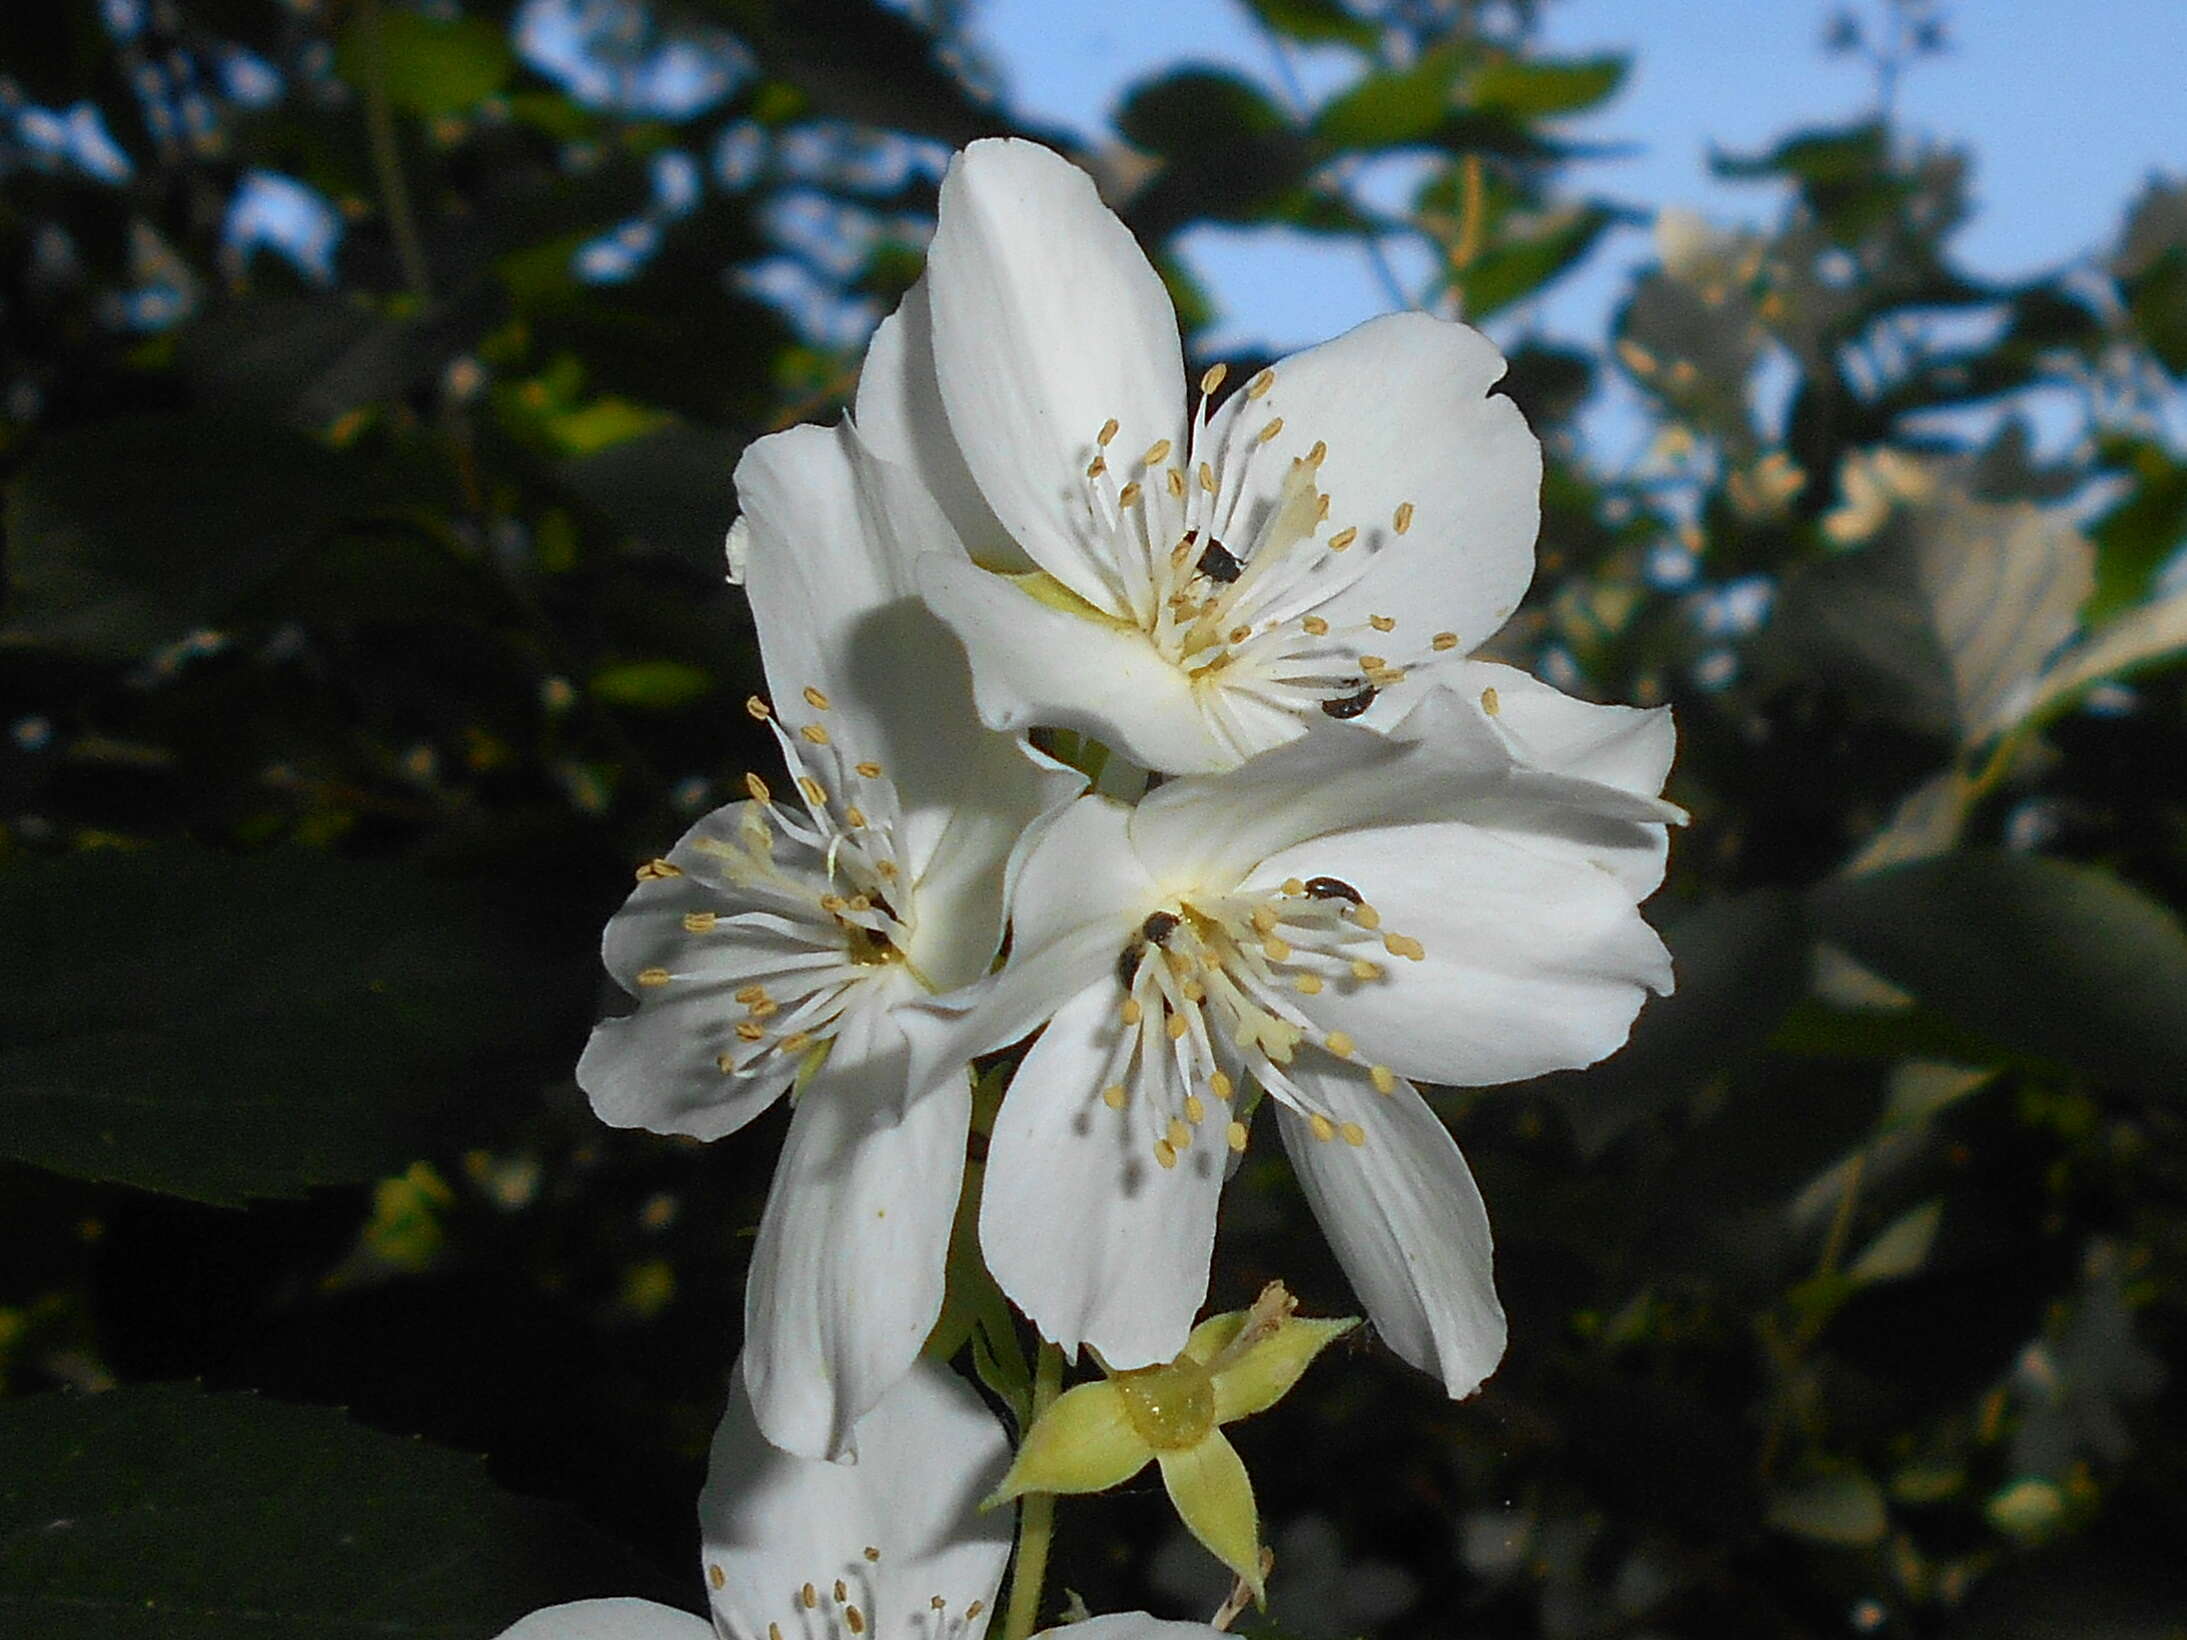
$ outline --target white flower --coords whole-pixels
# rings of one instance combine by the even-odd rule
[[[1495,1366],[1504,1343],[1483,1203],[1452,1140],[1407,1079],[1483,1086],[1595,1062],[1621,1045],[1646,991],[1671,989],[1668,955],[1635,906],[1663,874],[1665,824],[1681,814],[1655,797],[1670,757],[1666,714],[1587,710],[1526,679],[1539,711],[1531,744],[1506,735],[1498,687],[1467,700],[1438,689],[1388,734],[1331,724],[1225,773],[1170,781],[1133,808],[1081,797],[1046,829],[1015,883],[1012,960],[965,1016],[968,1048],[994,1048],[1045,1022],[998,1113],[984,1181],[980,1234],[989,1269],[1045,1336],[1123,1369],[1176,1356],[1205,1293],[1217,1201],[1229,1152],[1245,1146],[1252,1089],[1265,1090],[1306,1195],[1379,1331],[1398,1353],[1464,1396]]]
[[[979,563],[938,559],[921,567],[921,590],[969,647],[981,710],[998,729],[1047,724],[1088,732],[1153,769],[1191,774],[1229,767],[1330,717],[1394,721],[1424,682],[1459,661],[1515,609],[1532,575],[1541,467],[1539,447],[1510,399],[1488,395],[1505,362],[1479,332],[1417,313],[1381,317],[1258,374],[1210,415],[1214,370],[1189,416],[1177,321],[1157,273],[1085,175],[1048,150],[1021,140],[975,142],[947,172],[926,276],[872,343],[857,399],[857,420],[877,451],[918,471]]]
[[[1001,1427],[971,1391],[944,1368],[922,1362],[898,1380],[858,1425],[861,1461],[853,1467],[794,1457],[765,1440],[739,1385],[715,1438],[699,1511],[711,1620],[635,1598],[584,1601],[535,1612],[505,1631],[500,1640],[979,1640],[988,1627],[1009,1550],[1010,1511],[977,1509],[1005,1471],[1009,1455]],[[1207,1640],[1212,1628],[1126,1613],[1070,1627],[1072,1640]]]
[[[910,562],[920,551],[962,549],[913,480],[866,455],[851,428],[804,427],[755,442],[736,470],[746,525],[746,580],[774,706],[752,705],[773,727],[790,773],[780,792],[748,776],[751,798],[705,816],[641,881],[605,932],[604,963],[638,1008],[596,1027],[577,1075],[606,1122],[711,1139],[736,1131],[796,1083],[796,1109],[760,1228],[746,1292],[744,1376],[770,1440],[810,1456],[851,1456],[850,1426],[911,1363],[940,1309],[947,1239],[961,1179],[970,1106],[965,1064],[946,1058],[934,1016],[906,1005],[984,975],[999,941],[1007,860],[1039,813],[1077,788],[1075,778],[1034,764],[1015,743],[979,727],[960,649],[913,595]]]

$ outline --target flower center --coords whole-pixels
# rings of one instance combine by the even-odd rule
[[[878,763],[848,760],[826,725],[827,696],[810,687],[801,696],[815,716],[792,730],[755,696],[746,709],[774,730],[799,799],[784,803],[758,775],[745,776],[750,801],[738,807],[731,836],[702,835],[693,846],[715,860],[736,895],[730,910],[686,913],[685,934],[722,940],[726,959],[704,965],[707,983],[721,985],[739,1010],[716,1066],[726,1075],[777,1074],[785,1058],[803,1070],[818,1064],[865,983],[899,972],[927,984],[906,954],[915,925],[895,846],[899,805],[894,786]],[[667,968],[649,968],[636,976],[641,989],[677,982]],[[673,874],[677,868],[657,861],[640,875]]]
[[[840,1575],[807,1582],[789,1593],[783,1607],[788,1619],[768,1622],[766,1640],[858,1640],[875,1633],[884,1598],[880,1548],[867,1545],[858,1560],[845,1563]],[[939,1593],[930,1596],[922,1610],[908,1616],[917,1633],[935,1640],[964,1640],[981,1632],[985,1601],[976,1598],[959,1610],[952,1610],[951,1602]],[[710,1590],[725,1590],[729,1575],[717,1562],[705,1567]]]
[[[1112,1378],[1134,1431],[1156,1451],[1178,1450],[1198,1445],[1215,1427],[1215,1399],[1213,1379],[1208,1367],[1188,1356],[1181,1356],[1171,1363],[1123,1371]]]
[[[1273,500],[1247,478],[1259,464],[1288,459],[1276,451],[1286,425],[1268,401],[1277,373],[1264,369],[1247,383],[1237,419],[1226,438],[1209,437],[1209,400],[1226,375],[1220,364],[1205,373],[1183,453],[1161,439],[1136,459],[1112,464],[1109,451],[1119,425],[1113,418],[1096,433],[1096,455],[1084,473],[1089,526],[1113,571],[1108,615],[1139,626],[1159,653],[1186,674],[1211,725],[1241,759],[1296,732],[1284,722],[1317,710],[1335,719],[1356,718],[1411,668],[1456,650],[1459,636],[1445,631],[1412,646],[1418,653],[1393,661],[1397,615],[1332,618],[1328,606],[1358,583],[1379,551],[1411,528],[1414,506],[1405,502],[1368,541],[1357,524],[1331,527],[1332,498],[1317,485],[1328,447],[1320,441],[1289,459]]]
[[[1153,1152],[1160,1166],[1172,1168],[1210,1115],[1210,1100],[1223,1108],[1227,1144],[1242,1151],[1247,1129],[1226,1114],[1248,1079],[1306,1117],[1317,1139],[1365,1143],[1360,1124],[1335,1120],[1287,1071],[1303,1045],[1366,1068],[1379,1092],[1395,1090],[1395,1072],[1365,1060],[1347,1032],[1322,1028],[1312,1016],[1313,998],[1391,981],[1390,957],[1419,961],[1426,953],[1418,940],[1382,927],[1380,916],[1351,885],[1333,877],[1288,880],[1275,893],[1196,894],[1149,914],[1120,951],[1116,969],[1123,1026],[1102,1077],[1104,1102],[1120,1112],[1137,1106],[1154,1127]]]

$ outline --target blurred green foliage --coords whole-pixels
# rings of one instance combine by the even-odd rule
[[[0,758],[0,1626],[28,1634],[226,1635],[245,1607],[373,1618],[389,1633],[477,1634],[568,1593],[691,1585],[691,1502],[737,1334],[743,1262],[776,1145],[773,1121],[711,1148],[601,1130],[569,1078],[600,990],[594,942],[629,873],[767,754],[737,702],[757,684],[748,617],[720,574],[734,455],[753,436],[843,407],[866,331],[915,276],[947,148],[1013,130],[1073,151],[1160,258],[1193,324],[1211,312],[1172,240],[1203,221],[1425,246],[1437,276],[1409,300],[1496,323],[1549,458],[1540,577],[1495,652],[1599,699],[1674,703],[1684,747],[1671,793],[1694,813],[1656,907],[1681,983],[1600,1068],[1442,1100],[1490,1201],[1514,1343],[1482,1396],[1453,1407],[1364,1341],[1242,1441],[1278,1543],[1336,1540],[1340,1564],[1286,1555],[1262,1634],[2062,1636],[2177,1634],[2187,1510],[2187,934],[2187,602],[2180,376],[2187,371],[2187,188],[2157,180],[2076,264],[2015,285],[1974,279],[1951,256],[1974,162],[1876,119],[1717,161],[1783,202],[1768,233],[1671,216],[1599,347],[1542,340],[1529,300],[1638,216],[1568,177],[1628,63],[1541,54],[1532,6],[1255,0],[1272,43],[1348,53],[1353,81],[1309,113],[1229,71],[1182,65],[1132,89],[1116,145],[1015,120],[949,8],[727,0],[605,5],[592,78],[549,75],[505,3],[58,0],[0,9],[0,479],[6,483]],[[1349,1307],[1282,1166],[1257,1148],[1228,1193],[1213,1299],[1232,1308],[1279,1275],[1319,1314]],[[1098,1610],[1198,1599],[1144,1498],[1067,1505],[1059,1577]],[[323,264],[238,245],[229,209],[268,173],[306,185],[340,239]],[[1579,409],[1608,384],[1645,405],[1645,453],[1613,467],[1578,436]],[[1906,2],[1872,56],[1886,85],[1933,41],[1934,8]],[[1017,1359],[1006,1320],[951,1311],[991,1378]],[[1417,178],[1408,211],[1366,204],[1360,174],[1395,161]],[[409,1434],[486,1455],[505,1495]],[[663,91],[671,59],[716,67],[681,101]],[[422,1537],[458,1556],[403,1594]]]

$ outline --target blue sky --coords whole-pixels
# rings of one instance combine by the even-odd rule
[[[1903,124],[1918,136],[1973,148],[1977,213],[1957,242],[1963,265],[1980,276],[2026,276],[2108,243],[2128,201],[2152,172],[2187,173],[2187,0],[2111,0],[2099,8],[2055,0],[1996,0],[1946,8],[1951,50],[1912,68],[1899,93]],[[1616,99],[1572,128],[1576,136],[1636,145],[1633,157],[1590,163],[1574,184],[1644,208],[1689,205],[1720,221],[1768,222],[1779,204],[1770,188],[1720,183],[1707,174],[1710,142],[1734,151],[1756,150],[1792,128],[1856,118],[1872,102],[1871,76],[1856,60],[1826,58],[1818,45],[1830,7],[1813,0],[1556,0],[1546,9],[1546,50],[1573,55],[1617,49],[1635,54],[1634,72]],[[1121,92],[1135,81],[1185,58],[1224,65],[1277,88],[1267,44],[1236,0],[1112,0],[1062,7],[1047,0],[979,0],[972,24],[1017,109],[1090,132],[1106,129]],[[1186,249],[1225,310],[1216,345],[1257,341],[1283,348],[1321,338],[1391,305],[1356,246],[1316,246],[1289,236],[1196,230]],[[1527,318],[1556,333],[1600,338],[1630,266],[1648,253],[1644,234],[1621,235]],[[1298,62],[1310,96],[1345,82],[1342,58],[1311,56]]]

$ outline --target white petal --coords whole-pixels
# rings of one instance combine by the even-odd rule
[[[975,483],[947,423],[934,366],[932,322],[926,282],[923,278],[907,292],[897,312],[882,322],[871,340],[860,376],[852,417],[865,444],[879,458],[910,470],[942,509],[960,541],[976,560],[1004,571],[1030,570],[1033,565],[1004,530]]]
[[[1159,1133],[1140,1104],[1113,1111],[1099,1097],[1102,1072],[1118,1030],[1119,991],[1106,975],[1063,1006],[1026,1056],[996,1117],[982,1193],[979,1239],[987,1264],[1004,1291],[1047,1337],[1070,1352],[1087,1343],[1118,1369],[1168,1361],[1180,1352],[1205,1293],[1226,1148],[1219,1143],[1193,1143],[1170,1169],[1157,1165],[1152,1146]]]
[[[1182,352],[1173,310],[1161,281],[1125,227],[1100,201],[1089,177],[1054,153],[1028,141],[977,141],[953,161],[943,182],[926,277],[932,312],[934,360],[948,420],[969,469],[1003,526],[1036,562],[1085,598],[1115,608],[1114,580],[1084,542],[1084,475],[1106,420],[1121,424],[1115,448],[1134,456],[1160,438],[1181,438],[1184,402]]]
[[[1518,605],[1532,576],[1539,519],[1540,448],[1512,400],[1487,392],[1506,367],[1494,344],[1467,326],[1414,312],[1371,319],[1341,336],[1276,363],[1272,387],[1258,400],[1235,393],[1216,418],[1227,473],[1245,470],[1244,518],[1274,507],[1288,463],[1321,441],[1328,448],[1317,481],[1331,499],[1328,528],[1360,531],[1351,552],[1372,554],[1368,573],[1320,611],[1339,626],[1378,614],[1398,619],[1391,655],[1424,650],[1433,634],[1455,632],[1461,654],[1495,631]],[[1263,428],[1278,415],[1282,432],[1245,465]],[[1232,524],[1225,539],[1251,541],[1253,530]],[[1398,509],[1411,503],[1406,533],[1395,530]]]
[[[746,1286],[743,1372],[760,1424],[772,1443],[806,1457],[852,1456],[852,1426],[910,1366],[940,1312],[949,1233],[961,1182],[971,1101],[962,1066],[906,1100],[909,1048],[898,1020],[867,1008],[848,1020],[825,1065],[800,1097],[763,1215]]]
[[[1516,667],[1470,659],[1445,681],[1457,693],[1477,701],[1484,690],[1494,689],[1498,707],[1493,722],[1517,758],[1530,766],[1613,786],[1647,797],[1659,796],[1675,755],[1676,737],[1670,709],[1598,704],[1571,697]]]
[[[1332,724],[1258,755],[1228,773],[1169,781],[1145,798],[1131,819],[1131,840],[1149,869],[1160,877],[1226,889],[1265,857],[1326,834],[1422,812],[1444,813],[1473,798],[1499,793],[1508,779],[1510,755],[1484,726],[1461,719],[1437,739],[1389,737],[1356,725]]]
[[[498,1640],[715,1640],[715,1629],[706,1619],[652,1602],[627,1598],[584,1600],[534,1612],[502,1632]]]
[[[916,836],[907,852],[923,861],[911,895],[918,917],[906,955],[938,992],[969,984],[987,972],[1000,944],[1012,864],[1043,814],[1070,800],[1084,785],[1083,777],[1003,736],[985,734],[960,772],[962,787],[954,804],[928,813],[941,821],[931,837]]]
[[[1153,768],[1187,773],[1229,767],[1238,756],[1216,739],[1184,673],[1158,653],[1142,630],[1107,618],[1088,606],[1079,612],[1039,600],[1011,580],[938,555],[920,566],[920,586],[928,604],[961,640],[971,661],[979,715],[994,730],[1018,730],[1044,725],[1088,733]]]
[[[717,1616],[733,1640],[766,1640],[770,1621],[792,1636],[813,1633],[799,1596],[806,1583],[837,1614],[832,1585],[841,1578],[870,1635],[901,1636],[930,1633],[935,1595],[959,1615],[975,1600],[992,1607],[1008,1552],[1011,1512],[978,1513],[977,1504],[999,1481],[1009,1459],[1005,1432],[972,1391],[943,1367],[922,1361],[901,1378],[857,1427],[859,1462],[849,1466],[796,1457],[768,1445],[754,1422],[740,1374],[733,1377],[729,1406],[713,1442],[707,1484],[698,1504],[704,1560]]]
[[[1384,979],[1333,985],[1300,1005],[1324,1028],[1348,1031],[1365,1057],[1408,1076],[1451,1085],[1490,1085],[1594,1063],[1623,1044],[1646,990],[1671,990],[1669,956],[1623,886],[1610,874],[1463,824],[1419,824],[1330,835],[1269,858],[1249,881],[1269,889],[1289,877],[1331,876],[1353,885],[1380,914],[1384,934],[1413,937],[1425,947],[1425,959],[1386,958]]]
[[[1480,1195],[1454,1140],[1409,1083],[1401,1081],[1390,1095],[1379,1095],[1356,1067],[1319,1057],[1293,1068],[1294,1077],[1336,1123],[1357,1122],[1367,1135],[1364,1146],[1316,1139],[1307,1120],[1279,1103],[1279,1128],[1305,1195],[1379,1334],[1404,1360],[1441,1378],[1454,1399],[1472,1393],[1496,1366],[1505,1348],[1506,1328],[1492,1280],[1490,1227]]]
[[[1080,1623],[1040,1632],[1033,1640],[1202,1640],[1224,1633],[1204,1623],[1157,1619],[1143,1612],[1103,1615]]]
[[[913,561],[925,552],[962,556],[954,534],[911,476],[865,455],[852,428],[804,426],[758,440],[746,449],[735,478],[751,535],[746,583],[775,710],[792,727],[820,723],[852,759],[881,763],[911,810],[945,803],[956,794],[981,734],[969,713],[969,675],[960,651],[917,597]],[[805,688],[817,687],[830,702],[823,712],[802,698]]]

